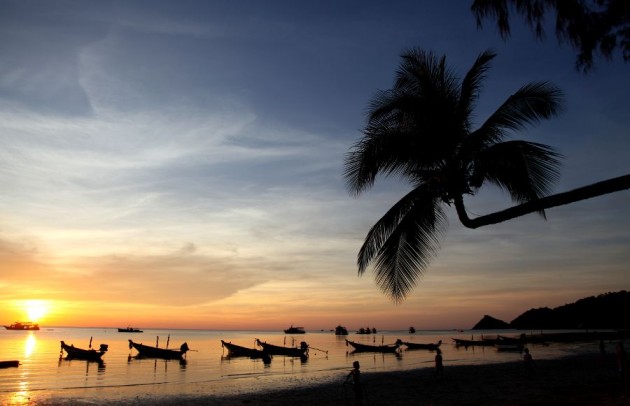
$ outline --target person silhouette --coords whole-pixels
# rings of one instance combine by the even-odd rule
[[[526,373],[531,373],[536,367],[536,366],[530,353],[528,348],[524,348],[523,353],[523,361]]]
[[[353,386],[353,390],[355,394],[355,405],[362,405],[362,391],[361,378],[360,365],[359,361],[353,361],[353,368],[348,375],[345,380],[344,384],[347,384],[351,379]]]
[[[435,372],[434,377],[436,378],[440,378],[443,374],[443,361],[442,352],[439,348],[436,350],[435,363]]]
[[[624,346],[623,341],[619,341],[616,347],[616,355],[617,359],[618,369],[620,373],[626,373],[628,372],[627,359],[628,356]]]

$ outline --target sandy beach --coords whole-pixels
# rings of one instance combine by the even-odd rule
[[[383,373],[363,373],[364,395],[363,405],[409,405],[413,404],[434,405],[630,405],[630,376],[619,374],[614,354],[607,354],[603,357],[598,354],[587,354],[551,360],[535,360],[537,370],[528,373],[521,362],[482,365],[452,366],[445,365],[444,376],[436,379],[432,368]],[[340,374],[339,379],[310,386],[302,386],[288,389],[224,396],[214,396],[203,387],[196,388],[193,393],[179,396],[154,398],[141,397],[115,401],[103,400],[102,404],[113,405],[228,405],[354,405],[354,395],[351,387],[342,385],[345,376]],[[69,400],[49,399],[36,404],[74,404]]]

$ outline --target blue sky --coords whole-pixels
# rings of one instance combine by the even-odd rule
[[[414,46],[446,56],[450,66],[463,75],[484,49],[497,51],[475,114],[480,123],[507,97],[527,82],[547,80],[562,88],[566,96],[563,115],[514,136],[551,145],[565,156],[558,192],[629,173],[629,64],[598,61],[597,70],[585,76],[574,69],[574,50],[556,43],[552,26],[546,41],[540,42],[516,19],[513,38],[503,42],[490,20],[479,30],[468,5],[462,2],[398,1],[295,2],[283,1],[0,1],[0,183],[4,192],[0,196],[0,302],[33,299],[58,301],[57,312],[51,309],[50,322],[85,323],[81,310],[106,308],[100,319],[113,323],[172,326],[181,313],[178,326],[206,328],[275,328],[293,323],[318,328],[373,326],[388,328],[435,328],[470,327],[486,313],[509,321],[531,307],[560,305],[590,295],[630,288],[630,223],[627,191],[549,210],[547,222],[534,215],[479,230],[466,230],[450,211],[450,226],[438,257],[407,301],[396,306],[376,288],[370,273],[357,278],[355,257],[370,226],[408,189],[398,179],[385,179],[359,198],[348,195],[342,175],[344,155],[361,134],[368,102],[378,89],[389,89],[402,52]],[[468,202],[472,215],[510,207],[510,200],[491,188]]]

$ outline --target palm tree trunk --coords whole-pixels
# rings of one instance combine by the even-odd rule
[[[466,227],[474,229],[488,225],[496,224],[534,212],[583,200],[619,191],[630,189],[630,175],[625,175],[620,177],[614,178],[579,188],[570,191],[549,196],[535,200],[497,212],[471,219],[467,215],[462,196],[458,196],[455,200],[455,206],[461,223]]]

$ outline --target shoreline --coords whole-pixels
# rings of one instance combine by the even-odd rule
[[[521,360],[497,364],[444,366],[444,375],[439,378],[434,378],[434,369],[430,367],[403,371],[363,373],[364,400],[362,405],[405,405],[421,403],[425,405],[546,405],[550,404],[567,405],[630,405],[630,375],[619,373],[614,352],[603,355],[590,353],[551,359],[534,360],[537,368],[532,372],[527,372]],[[118,405],[123,406],[149,404],[163,406],[188,405],[311,405],[354,405],[354,395],[351,387],[342,385],[346,374],[344,370],[334,379],[316,383],[277,390],[272,389],[255,392],[243,392],[233,395],[212,395],[212,389],[201,385],[192,391],[172,396],[139,396],[120,400],[102,399],[102,405]],[[80,399],[60,399],[54,397],[38,400],[30,404],[39,405],[81,404]]]

